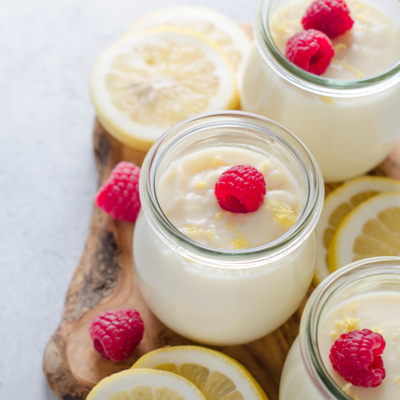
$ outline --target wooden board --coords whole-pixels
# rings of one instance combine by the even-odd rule
[[[193,343],[172,331],[161,323],[148,308],[141,295],[134,275],[131,248],[134,224],[116,221],[94,207],[87,243],[70,285],[65,304],[61,324],[47,345],[44,356],[43,369],[48,383],[59,400],[83,400],[94,385],[101,379],[111,374],[130,367],[140,356],[154,349],[169,345],[180,345]],[[298,333],[300,318],[306,299],[299,309],[281,328],[259,340],[246,345],[214,348],[227,354],[240,362],[250,371],[266,392],[270,400],[278,400],[278,390],[281,373],[285,359],[290,347]],[[139,311],[144,321],[145,327],[144,339],[129,359],[118,364],[102,358],[94,349],[88,333],[89,322],[99,312],[131,306]],[[99,185],[108,177],[113,167],[122,159],[141,165],[145,154],[128,148],[109,135],[96,120],[94,128],[94,147],[98,172],[98,181]],[[400,141],[389,158],[376,169],[373,174],[390,176],[400,180]],[[329,192],[336,184],[326,188]]]

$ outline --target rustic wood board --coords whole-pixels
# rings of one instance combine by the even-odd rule
[[[87,243],[70,285],[65,304],[61,324],[47,345],[44,356],[43,369],[49,385],[59,400],[83,400],[94,385],[104,377],[130,367],[140,356],[154,349],[169,345],[191,344],[192,342],[178,335],[162,324],[149,310],[140,293],[134,273],[132,259],[132,241],[134,224],[116,221],[98,209],[94,207]],[[246,345],[214,348],[227,354],[240,362],[250,371],[266,392],[270,400],[278,400],[278,388],[283,364],[290,347],[298,333],[301,314],[305,304],[306,298],[299,309],[281,328],[259,340]],[[139,311],[144,321],[145,327],[144,338],[129,360],[117,363],[103,359],[94,349],[88,333],[89,324],[92,318],[101,311],[131,307]],[[145,154],[128,148],[109,135],[96,120],[94,128],[94,147],[98,172],[98,181],[99,185],[108,177],[113,167],[122,159],[141,165]],[[371,173],[400,179],[400,141],[388,159]],[[327,192],[339,185],[328,185]]]

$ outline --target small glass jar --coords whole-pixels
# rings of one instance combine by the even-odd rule
[[[324,315],[341,303],[350,301],[354,298],[367,294],[386,292],[400,292],[400,257],[378,257],[358,261],[338,270],[322,282],[313,293],[307,303],[301,319],[300,332],[292,346],[285,362],[280,385],[279,400],[350,400],[349,396],[344,393],[343,388],[338,386],[328,372],[322,360],[318,337],[320,326],[323,322]],[[372,397],[379,400],[379,395],[375,392]],[[393,393],[393,399],[398,398],[399,394]]]
[[[259,114],[275,120],[291,130],[305,142],[316,158],[326,182],[342,181],[362,174],[372,169],[386,158],[400,136],[400,60],[390,68],[379,74],[364,79],[350,80],[329,79],[309,73],[291,63],[278,49],[271,35],[272,19],[276,12],[292,2],[287,0],[259,0],[257,7],[254,28],[256,43],[252,48],[243,68],[239,84],[242,110]],[[378,0],[370,2],[389,16],[400,29],[400,4],[398,0]]]
[[[237,111],[198,116],[176,125],[160,138],[150,150],[143,164],[140,180],[140,193],[142,210],[136,223],[133,246],[135,272],[143,295],[149,307],[162,322],[176,332],[194,341],[217,345],[236,345],[257,339],[273,331],[286,321],[299,306],[307,291],[313,275],[316,252],[316,240],[313,231],[321,212],[324,194],[323,180],[317,164],[308,149],[292,134],[281,126],[265,118]],[[192,240],[173,226],[162,212],[157,197],[157,188],[160,178],[170,163],[192,152],[206,148],[219,146],[232,146],[275,157],[285,165],[297,182],[304,200],[304,208],[296,224],[277,240],[259,247],[241,250],[227,250],[206,246]]]

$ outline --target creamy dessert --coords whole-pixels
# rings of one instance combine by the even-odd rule
[[[335,51],[334,57],[325,73],[320,77],[301,71],[287,70],[282,59],[287,39],[302,29],[300,21],[311,1],[290,2],[281,0],[262,0],[257,15],[255,32],[258,46],[253,47],[246,61],[240,82],[241,102],[242,109],[266,116],[286,126],[302,139],[315,155],[327,182],[340,181],[363,174],[377,165],[386,157],[400,136],[400,115],[398,111],[400,104],[400,71],[398,65],[400,58],[400,7],[397,2],[390,0],[370,2],[348,2],[354,24],[348,32],[332,40]],[[271,50],[275,45],[283,52],[280,56]]]
[[[285,363],[280,386],[280,400],[324,400],[328,398],[339,400],[346,399],[346,395],[355,400],[394,400],[400,398],[400,319],[398,315],[400,304],[400,281],[398,276],[400,263],[400,258],[374,258],[353,264],[345,269],[355,271],[355,267],[360,266],[359,277],[349,275],[349,279],[343,279],[343,285],[339,284],[330,292],[329,284],[325,284],[309,301],[301,321],[302,326],[300,335],[293,344]],[[325,371],[321,372],[321,364],[308,352],[306,343],[315,334],[303,329],[315,317],[318,322],[315,330],[316,336],[312,338],[314,351],[318,352]],[[317,377],[311,373],[310,364],[318,376],[329,375],[335,384],[337,389],[322,384]],[[339,339],[346,341],[346,350],[340,350],[341,355],[335,359],[332,355],[338,351]],[[310,317],[310,308],[314,311],[320,306],[314,306],[317,301],[326,304],[314,316]],[[347,374],[339,373],[338,367],[342,368]],[[335,298],[326,302],[328,296]],[[382,272],[379,277],[378,267]],[[364,336],[367,340],[360,340]]]
[[[345,302],[337,306],[323,317],[319,331],[319,348],[322,359],[328,372],[339,386],[345,389],[351,397],[361,400],[393,400],[400,397],[400,319],[398,315],[400,308],[400,292],[391,292],[372,293],[354,297],[350,302]],[[354,330],[361,330],[368,329],[381,334],[385,341],[386,345],[382,355],[386,376],[378,387],[359,387],[351,385],[334,370],[329,359],[329,352],[334,342],[342,334]]]
[[[331,39],[335,54],[329,66],[323,76],[327,78],[345,80],[363,79],[381,73],[396,63],[400,58],[400,30],[398,25],[387,15],[379,9],[379,3],[375,6],[365,2],[346,0],[354,24],[351,29],[344,34]],[[276,12],[271,21],[271,35],[278,49],[284,54],[287,42],[293,35],[304,30],[300,21],[313,0],[305,0],[292,2]]]
[[[244,113],[236,112],[202,117],[179,126],[165,137],[166,145],[162,142],[149,152],[142,169],[140,194],[143,210],[136,223],[133,248],[135,270],[143,297],[156,316],[166,325],[181,335],[198,342],[216,345],[237,345],[257,339],[273,331],[286,321],[300,304],[310,284],[315,267],[316,245],[313,229],[321,211],[323,196],[322,177],[312,157],[291,134],[272,122]],[[262,174],[266,184],[266,194],[257,211],[244,213],[228,212],[219,206],[215,193],[216,182],[233,166],[250,164]],[[167,140],[175,140],[170,148]]]
[[[298,185],[286,167],[274,157],[241,148],[229,147],[216,147],[203,149],[190,154],[172,163],[161,177],[158,186],[158,201],[165,215],[174,226],[191,239],[211,247],[237,250],[257,247],[271,242],[279,238],[295,224],[304,206],[304,201]],[[234,165],[251,165],[261,172],[265,179],[267,191],[263,203],[257,211],[245,213],[234,213],[222,209],[218,203],[214,192],[216,183],[222,173]]]

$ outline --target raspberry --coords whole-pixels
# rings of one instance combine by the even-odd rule
[[[134,164],[127,162],[119,162],[112,171],[109,177],[98,190],[96,195],[95,202],[98,207],[115,219],[131,222],[135,222],[139,213],[141,205],[139,195],[139,180],[140,168]]]
[[[139,313],[133,309],[124,309],[116,311],[111,310],[99,314],[92,320],[89,329],[89,334],[94,343],[95,349],[104,357],[116,362],[129,358],[142,339],[144,330],[144,325]]]
[[[244,213],[256,211],[262,205],[266,191],[266,184],[263,175],[256,169],[249,165],[238,165],[230,168],[222,174],[216,183],[215,188],[215,195],[221,208],[228,211],[236,213]]]
[[[330,39],[323,33],[313,29],[309,29],[298,33],[289,39],[286,46],[286,57],[296,65],[301,68],[311,73],[318,75],[323,74],[329,65],[334,55],[334,50]]]
[[[305,15],[302,20],[303,29],[316,29],[326,34],[331,39],[343,34],[353,27],[354,22],[350,16],[349,10],[344,0],[315,0],[306,11]]]
[[[386,343],[381,335],[368,329],[354,330],[346,334],[342,334],[339,339],[336,340],[331,349],[329,357],[334,369],[346,380],[355,386],[370,387],[376,387],[380,385],[386,374],[381,356],[385,348]]]

